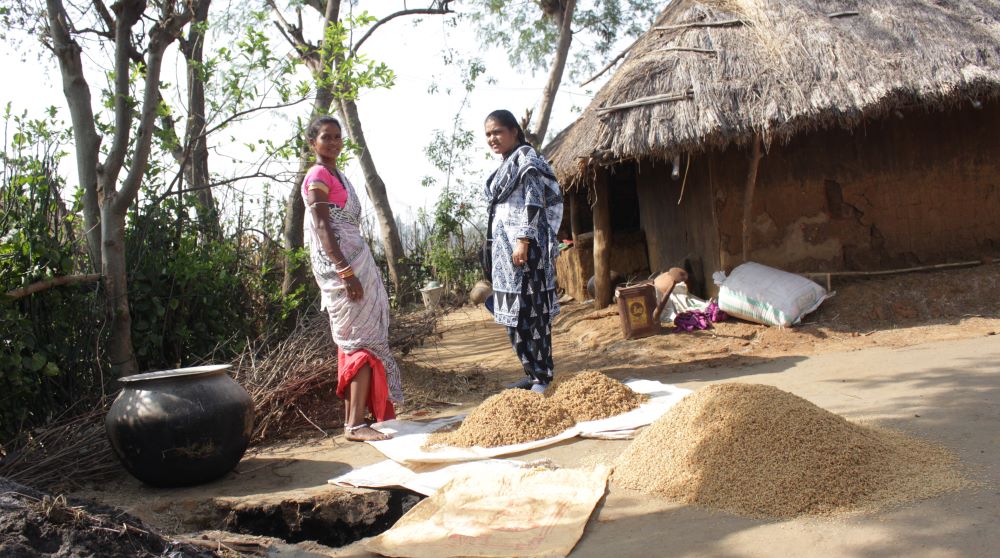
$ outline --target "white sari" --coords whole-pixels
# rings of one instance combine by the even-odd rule
[[[341,251],[363,288],[364,294],[360,300],[352,301],[347,295],[344,282],[337,273],[334,265],[323,250],[311,211],[305,211],[305,227],[310,235],[310,253],[313,272],[322,294],[322,307],[329,313],[333,340],[343,352],[348,354],[364,348],[381,361],[385,368],[390,400],[397,403],[403,402],[400,371],[388,345],[389,306],[388,297],[378,268],[360,230],[361,206],[354,188],[344,175],[338,171],[337,175],[349,195],[343,209],[329,203],[329,225],[334,232]],[[307,201],[307,209],[312,207]]]

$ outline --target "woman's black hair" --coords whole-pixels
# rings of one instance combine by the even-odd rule
[[[342,133],[343,129],[339,121],[334,116],[325,115],[319,117],[311,123],[306,132],[306,137],[308,141],[314,141],[318,136],[321,126],[328,124],[335,124]]]
[[[509,111],[504,109],[500,109],[492,112],[487,116],[484,122],[492,119],[499,123],[503,127],[516,130],[519,145],[530,145],[525,136],[524,132],[515,116]]]

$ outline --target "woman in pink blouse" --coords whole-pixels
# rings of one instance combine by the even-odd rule
[[[302,193],[307,207],[305,223],[308,232],[312,269],[322,295],[322,307],[329,314],[333,338],[338,348],[338,380],[337,395],[345,400],[345,438],[354,441],[384,440],[392,436],[372,428],[366,420],[366,408],[378,422],[395,418],[394,403],[401,403],[403,399],[399,368],[391,353],[388,342],[389,307],[388,298],[380,273],[359,228],[361,213],[360,203],[352,185],[336,166],[338,157],[344,145],[341,125],[334,117],[324,116],[312,123],[307,131],[307,140],[316,156],[317,163],[307,173],[302,185]]]

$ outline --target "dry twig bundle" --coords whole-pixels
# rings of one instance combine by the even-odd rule
[[[48,426],[24,433],[4,448],[5,456],[0,461],[0,477],[4,477],[22,484],[46,490],[61,490],[79,487],[86,483],[102,481],[120,475],[122,471],[108,441],[104,424],[104,417],[109,407],[107,400],[102,400],[90,411],[58,421]]]
[[[307,427],[316,428],[325,435],[324,427],[336,428],[342,425],[343,418],[342,403],[336,396],[337,378],[337,349],[331,337],[328,315],[324,312],[308,315],[301,320],[289,336],[262,358],[255,358],[255,349],[248,349],[234,363],[234,376],[248,391],[255,404],[256,418],[252,443],[259,443]],[[392,317],[389,332],[390,345],[395,352],[404,354],[434,332],[436,315],[427,311]]]

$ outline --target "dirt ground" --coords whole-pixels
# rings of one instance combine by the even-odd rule
[[[793,328],[770,327],[731,318],[714,324],[712,329],[690,332],[673,332],[672,327],[653,337],[625,340],[616,306],[596,311],[588,304],[571,301],[563,305],[553,327],[555,374],[595,369],[620,378],[643,375],[643,371],[655,371],[658,375],[707,367],[739,368],[764,359],[856,350],[871,347],[901,347],[935,341],[975,337],[1000,331],[1000,264],[987,264],[978,267],[865,278],[834,279],[832,287],[835,294]],[[406,390],[414,395],[405,410],[418,415],[448,403],[470,403],[523,376],[500,326],[495,325],[483,307],[464,306],[447,314],[439,325],[439,338],[412,352],[404,362]]]
[[[553,335],[556,375],[597,369],[617,378],[648,378],[693,385],[713,374],[739,380],[741,374],[761,375],[763,370],[829,352],[833,357],[867,349],[888,350],[937,342],[988,337],[1000,331],[1000,265],[990,264],[973,268],[849,280],[834,280],[835,295],[796,327],[781,329],[730,319],[702,332],[665,332],[644,339],[624,340],[616,307],[596,311],[589,305],[569,301],[555,322]],[[322,436],[315,432],[269,447],[252,449],[232,474],[206,486],[170,490],[152,489],[127,476],[105,486],[93,487],[76,495],[123,509],[168,534],[218,528],[215,519],[251,501],[286,511],[292,505],[301,512],[300,504],[336,489],[344,498],[373,498],[373,492],[329,488],[328,478],[382,460],[382,455],[366,444],[352,444],[335,435]],[[514,357],[504,331],[482,307],[465,306],[451,310],[439,319],[437,334],[401,359],[408,402],[399,409],[401,418],[419,418],[462,413],[524,375]],[[553,449],[553,456],[571,463],[621,452],[620,442],[584,441]],[[796,384],[796,394],[820,394],[821,382]],[[605,505],[600,525],[614,517],[617,507]],[[829,406],[836,412],[850,411]]]

